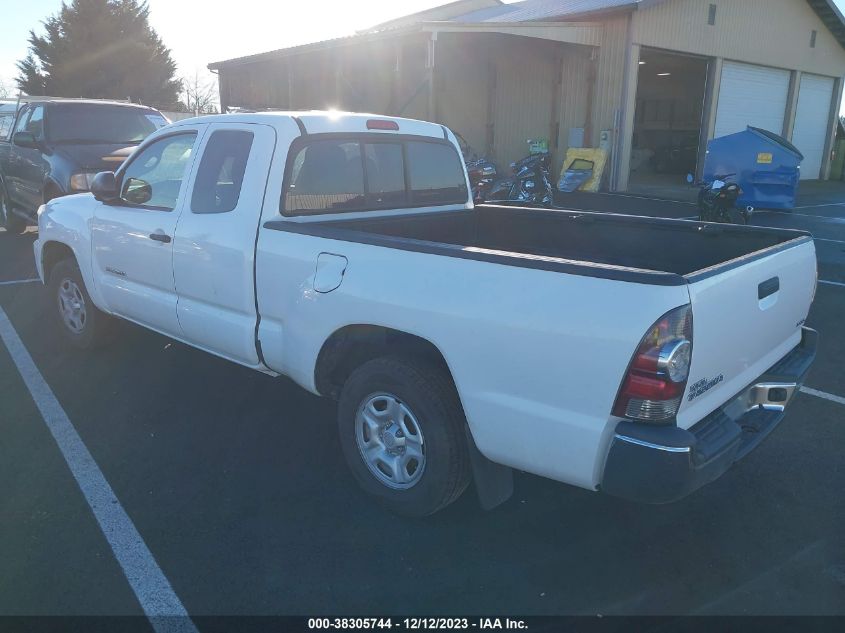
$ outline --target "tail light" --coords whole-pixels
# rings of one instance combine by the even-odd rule
[[[685,389],[690,369],[692,346],[692,314],[689,304],[667,312],[649,329],[641,341],[630,363],[616,399],[612,412],[614,416],[650,423],[668,423],[676,416]]]

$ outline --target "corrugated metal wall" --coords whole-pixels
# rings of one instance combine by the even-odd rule
[[[841,76],[845,67],[845,52],[805,0],[718,0],[671,0],[634,12],[633,35],[634,42],[644,45],[765,65],[812,72],[832,76]],[[716,23],[712,26],[707,24],[710,4],[716,4]],[[817,30],[815,49],[810,47],[811,30]]]
[[[589,122],[588,104],[591,96],[595,96],[595,86],[589,83],[595,81],[595,76],[597,61],[591,61],[591,56],[596,49],[589,47],[568,46],[563,49],[560,61],[560,74],[559,131],[556,161],[556,169],[559,167],[568,146],[569,132],[570,128],[585,128]],[[585,136],[585,144],[591,144],[590,138]]]
[[[507,40],[507,45],[498,46],[495,50],[496,83],[493,99],[493,114],[494,134],[493,153],[501,168],[528,153],[527,138],[549,138],[553,119],[552,114],[555,103],[555,91],[558,86],[557,48],[536,40],[515,38]]]
[[[440,34],[437,43],[436,116],[438,121],[464,137],[476,153],[483,154],[487,152],[488,89],[490,78],[490,46],[486,39],[473,34]]]
[[[593,110],[594,127],[591,137],[591,146],[598,146],[600,131],[615,128],[621,103],[627,44],[628,16],[625,15],[606,20],[602,43],[599,53]]]

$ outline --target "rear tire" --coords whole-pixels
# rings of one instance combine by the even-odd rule
[[[50,274],[48,286],[59,328],[66,342],[78,349],[87,349],[94,348],[108,342],[114,320],[95,306],[89,295],[76,261],[69,257],[57,263]]]
[[[730,223],[734,224],[743,225],[747,225],[748,221],[745,213],[736,208],[731,208],[727,210],[727,213]]]
[[[0,223],[7,233],[18,235],[23,233],[26,228],[26,221],[22,218],[14,214],[12,210],[11,204],[5,191],[5,188],[0,185]]]
[[[368,362],[355,370],[343,386],[338,406],[338,427],[344,456],[353,475],[363,490],[376,498],[397,514],[414,517],[426,516],[445,508],[463,493],[470,481],[470,463],[464,426],[466,422],[456,390],[446,372],[433,365],[396,357],[383,357]]]

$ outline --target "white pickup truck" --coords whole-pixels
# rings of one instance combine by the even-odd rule
[[[778,425],[815,356],[817,333],[803,326],[815,293],[816,261],[813,240],[807,233],[608,214],[473,205],[455,136],[440,124],[370,115],[313,112],[218,115],[182,121],[152,133],[117,171],[97,174],[91,192],[53,200],[40,209],[35,258],[65,336],[83,348],[102,340],[112,317],[119,317],[259,371],[288,376],[310,392],[338,399],[338,427],[345,456],[359,485],[400,514],[427,515],[454,501],[474,479],[483,507],[493,507],[512,493],[512,468],[637,501],[674,501],[720,476]]]

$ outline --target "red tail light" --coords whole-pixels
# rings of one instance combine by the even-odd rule
[[[390,130],[397,131],[399,130],[399,126],[397,122],[390,120],[385,120],[371,119],[366,122],[367,129],[374,130]]]
[[[612,412],[616,416],[643,422],[662,423],[671,421],[677,413],[688,380],[692,348],[692,314],[689,304],[666,313],[650,328],[641,341],[632,359],[616,399]]]

